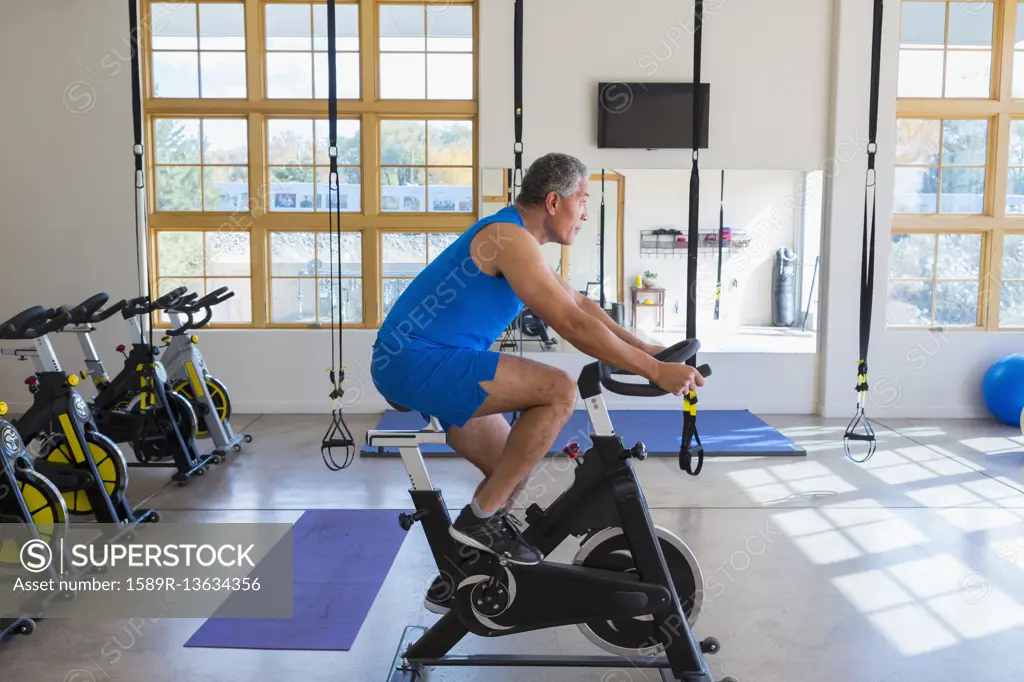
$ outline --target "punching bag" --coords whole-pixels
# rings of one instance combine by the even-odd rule
[[[785,327],[793,326],[796,321],[796,254],[788,246],[777,250],[774,258],[772,296],[772,320],[774,326]]]

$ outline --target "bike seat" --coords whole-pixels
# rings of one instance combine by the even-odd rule
[[[394,402],[389,399],[385,398],[386,401],[391,407],[400,412],[411,412],[411,409],[403,406]]]

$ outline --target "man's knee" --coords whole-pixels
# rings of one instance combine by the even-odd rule
[[[575,380],[563,371],[557,369],[552,396],[552,404],[566,412],[566,419],[575,409],[578,393],[577,385]]]

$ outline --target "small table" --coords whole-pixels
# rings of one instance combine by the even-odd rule
[[[666,290],[662,288],[633,287],[631,305],[633,327],[636,328],[637,324],[637,309],[641,307],[651,307],[657,309],[656,317],[657,325],[663,330],[665,326],[665,318],[664,307]],[[652,303],[647,303],[641,302],[648,298],[652,299]]]

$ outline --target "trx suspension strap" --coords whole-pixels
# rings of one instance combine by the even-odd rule
[[[130,54],[134,143],[133,150],[135,177],[135,215],[139,293],[140,297],[144,295],[152,296],[147,264],[145,277],[143,271],[143,259],[141,241],[145,216],[145,186],[141,78],[139,47],[140,32],[137,0],[128,0],[130,29]]]
[[[876,178],[875,167],[877,148],[876,138],[877,134],[883,9],[883,0],[875,0],[874,7],[869,116],[869,137],[867,149],[867,167],[862,242],[862,252],[860,294],[860,320],[859,353],[856,390],[858,394],[856,411],[844,434],[844,448],[849,458],[860,463],[867,461],[875,453],[876,443],[874,431],[865,413],[866,398],[869,389],[867,360],[869,344],[873,293],[876,214]],[[858,459],[851,451],[852,442],[866,442],[867,452]]]
[[[599,233],[599,305],[603,311],[605,308],[605,292],[604,288],[605,276],[605,265],[604,261],[605,251],[605,231],[606,227],[605,220],[606,216],[605,201],[605,169],[601,169],[601,197],[600,210]]]
[[[699,172],[699,141],[701,107],[700,98],[702,41],[703,0],[695,0],[694,35],[692,162],[690,185],[687,254],[687,291],[686,338],[696,339],[696,291],[698,262]],[[679,464],[681,469],[694,476],[699,474],[703,466],[704,452],[697,429],[697,398],[695,390],[684,396],[684,408],[682,437],[679,455]],[[692,367],[696,367],[696,355],[686,362]],[[693,457],[697,458],[697,465],[693,466]]]
[[[725,172],[723,168],[721,172],[720,218],[717,242],[718,240],[718,254],[717,275],[715,301],[713,319],[718,321],[720,317],[720,302],[722,294],[722,273],[724,238],[724,188]]]
[[[509,171],[508,189],[509,193],[509,205],[513,204],[517,198],[522,185],[523,175],[523,64],[524,32],[524,0],[514,0],[514,118],[515,140],[513,149],[514,153],[514,169]],[[524,323],[522,309],[517,317],[519,356],[523,355],[524,336],[523,329]],[[511,424],[515,424],[520,416],[518,410],[512,413]]]
[[[342,348],[343,312],[341,297],[341,264],[340,183],[338,167],[338,116],[336,50],[336,0],[327,0],[327,41],[329,146],[328,151],[330,167],[328,194],[329,236],[329,265],[331,293],[331,365],[328,370],[331,383],[332,421],[322,440],[321,453],[326,466],[334,472],[348,467],[353,462],[355,450],[353,437],[342,416],[343,383],[345,376]],[[343,455],[342,463],[338,464],[334,457],[334,451],[337,447]],[[335,349],[334,329],[337,329],[337,353]],[[337,256],[335,260],[335,239],[337,239]],[[315,267],[321,267],[317,259]]]

